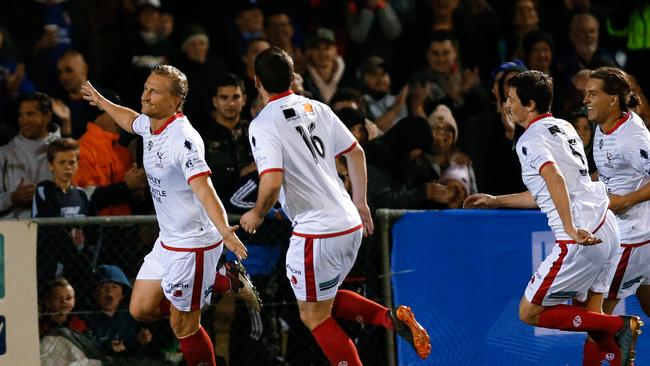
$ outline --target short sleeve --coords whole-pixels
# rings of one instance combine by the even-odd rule
[[[141,136],[143,136],[149,132],[150,128],[150,121],[149,117],[144,114],[141,114],[133,120],[132,124],[132,128],[133,132]]]
[[[544,136],[535,136],[535,139],[530,139],[522,143],[520,147],[521,151],[519,152],[523,158],[525,164],[539,173],[541,173],[541,169],[548,164],[555,163],[555,160],[551,152],[550,146]]]
[[[641,128],[636,128],[634,131],[625,137],[622,142],[620,148],[623,154],[624,159],[638,172],[646,176],[650,176],[650,132]]]
[[[330,118],[333,123],[332,132],[333,130],[333,138],[334,150],[337,156],[345,154],[353,149],[357,145],[357,141],[355,137],[339,118],[330,110],[329,111]]]
[[[176,164],[182,172],[188,184],[195,178],[206,175],[211,175],[211,172],[206,162],[204,146],[203,142],[199,134],[195,131],[190,131],[191,133],[185,133],[179,138],[173,139],[172,152]]]
[[[249,140],[251,148],[257,167],[260,176],[268,172],[283,170],[282,145],[281,141],[276,131],[272,127],[270,120],[256,120],[251,125],[249,129]]]

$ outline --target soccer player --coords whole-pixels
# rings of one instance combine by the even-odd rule
[[[274,46],[259,54],[255,61],[255,84],[266,105],[250,126],[249,139],[260,176],[259,192],[255,207],[242,216],[240,224],[248,232],[255,232],[266,214],[279,198],[284,211],[293,223],[294,228],[286,258],[286,273],[298,302],[301,318],[332,365],[361,365],[355,345],[331,316],[391,328],[409,341],[422,359],[428,357],[431,348],[427,332],[416,320],[410,308],[402,306],[393,311],[350,291],[337,290],[353,266],[363,236],[373,233],[373,223],[366,200],[366,170],[364,152],[348,129],[325,104],[292,93],[289,88],[294,77],[293,62],[286,52]],[[336,172],[335,157],[341,155],[346,156],[352,187],[352,200],[346,191]]]
[[[615,275],[603,305],[604,312],[611,314],[618,301],[635,293],[645,313],[650,315],[650,228],[648,224],[650,217],[650,135],[642,119],[630,109],[639,105],[639,97],[632,91],[628,76],[624,71],[611,67],[601,67],[590,73],[585,89],[586,93],[584,102],[587,107],[589,120],[597,124],[594,141],[594,156],[600,180],[605,184],[610,200],[610,209],[616,214],[621,237],[618,264]]]
[[[509,89],[505,106],[513,121],[526,129],[516,146],[522,169],[522,178],[529,191],[510,195],[494,196],[483,194],[472,195],[466,199],[465,207],[484,208],[539,208],[545,213],[556,240],[553,250],[536,271],[529,282],[519,308],[519,316],[525,323],[536,326],[569,331],[587,332],[599,343],[586,342],[584,365],[600,365],[600,361],[593,358],[602,349],[607,351],[610,364],[627,365],[634,359],[634,346],[642,324],[636,316],[614,316],[602,314],[601,309],[603,297],[613,274],[613,263],[619,240],[619,234],[614,215],[608,209],[608,200],[604,184],[590,181],[586,159],[582,143],[575,130],[568,122],[555,118],[549,113],[553,95],[553,82],[550,76],[538,71],[526,71],[508,80]],[[563,305],[566,300],[573,300],[576,305]]]
[[[239,226],[229,226],[225,210],[209,179],[210,172],[205,161],[203,141],[181,111],[188,91],[187,77],[176,68],[166,65],[159,65],[153,68],[145,83],[141,97],[142,113],[114,104],[99,94],[88,81],[82,88],[83,99],[103,110],[126,131],[143,136],[144,164],[161,232],[152,250],[145,258],[134,285],[129,309],[134,318],[140,321],[154,321],[169,314],[171,327],[179,340],[180,348],[188,365],[216,365],[212,342],[200,323],[200,308],[210,302],[211,291],[224,292],[230,290],[242,291],[249,301],[256,303],[257,297],[241,266],[229,266],[230,273],[225,273],[223,267],[218,273],[216,267],[223,248],[222,243],[241,259],[246,258],[247,250],[235,234]]]

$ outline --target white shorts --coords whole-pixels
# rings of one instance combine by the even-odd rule
[[[623,299],[631,295],[635,294],[639,286],[644,285],[650,285],[650,240],[635,244],[622,244],[618,251],[615,262],[617,265],[615,274],[608,293],[607,299]]]
[[[613,214],[608,210],[604,221],[594,233],[603,242],[597,245],[589,246],[579,245],[572,241],[557,241],[552,251],[541,264],[530,280],[525,291],[525,296],[528,301],[536,305],[545,306],[551,306],[560,304],[570,299],[574,299],[581,302],[586,301],[589,290],[596,293],[607,293],[610,284],[614,275],[616,254],[620,237],[616,220]]]
[[[340,285],[346,277],[354,264],[362,239],[362,227],[356,227],[347,231],[338,234],[324,235],[316,235],[294,234],[291,238],[286,257],[286,273],[294,292],[296,298],[301,301],[314,302],[328,300],[334,298]]]
[[[165,296],[175,308],[181,311],[191,311],[200,309],[210,302],[216,271],[216,267],[223,249],[222,242],[200,248],[177,248],[166,246],[158,237],[151,252],[145,256],[144,260],[136,279],[141,280],[161,280],[161,286]]]

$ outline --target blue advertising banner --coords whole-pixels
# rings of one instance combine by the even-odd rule
[[[392,228],[392,279],[394,304],[405,304],[412,307],[418,319],[428,330],[431,337],[432,355],[425,361],[421,361],[407,342],[399,339],[397,345],[399,365],[446,365],[517,366],[521,365],[558,366],[582,366],[582,351],[585,334],[564,332],[532,327],[521,322],[518,317],[518,304],[532,274],[554,245],[554,238],[547,224],[545,215],[538,211],[504,210],[447,210],[409,213],[400,218]],[[650,364],[650,332],[646,332],[639,337],[636,365]],[[641,315],[647,325],[650,321],[643,314],[635,298],[628,298],[615,312]]]

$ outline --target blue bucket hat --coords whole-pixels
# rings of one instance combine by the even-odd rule
[[[116,283],[130,289],[132,286],[130,282],[122,270],[118,266],[112,265],[99,265],[95,270],[95,274],[96,284],[99,285],[107,282],[111,282]]]

